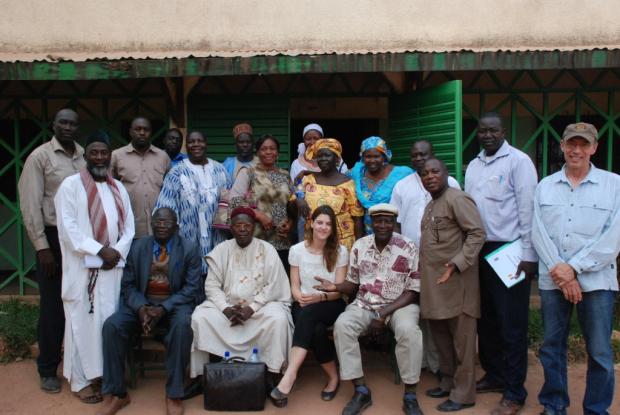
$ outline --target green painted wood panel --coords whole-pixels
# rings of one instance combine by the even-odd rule
[[[393,163],[400,165],[410,165],[410,147],[415,140],[426,139],[433,144],[435,155],[446,163],[451,174],[461,183],[463,174],[462,169],[462,83],[459,79],[430,88],[421,90],[411,94],[391,97],[389,105],[389,144],[393,154]]]
[[[242,122],[249,122],[253,127],[255,139],[265,134],[270,134],[276,137],[280,143],[279,163],[281,167],[288,169],[290,165],[290,148],[289,99],[285,97],[263,96],[208,96],[200,95],[189,98],[188,107],[188,132],[192,130],[198,130],[206,134],[208,145],[207,152],[210,157],[222,162],[228,156],[235,154],[232,132],[233,125]]]

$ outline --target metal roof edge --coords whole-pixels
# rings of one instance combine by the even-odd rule
[[[291,74],[309,73],[434,71],[539,69],[576,69],[620,67],[620,49],[584,49],[586,50],[513,51],[477,52],[473,51],[445,52],[424,52],[302,55],[292,56],[285,55],[240,57],[189,57],[183,58],[94,60],[79,62],[68,61],[0,62],[0,80],[80,80],[199,76]]]

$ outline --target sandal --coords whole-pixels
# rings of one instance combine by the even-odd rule
[[[80,401],[86,404],[95,404],[99,403],[103,401],[103,397],[100,393],[96,392],[94,387],[91,385],[89,385],[84,388],[78,392],[73,393]]]

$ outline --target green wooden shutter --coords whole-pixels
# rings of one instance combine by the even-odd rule
[[[431,88],[420,90],[414,93],[390,98],[389,109],[389,144],[393,154],[393,164],[410,166],[410,147],[415,140],[425,139],[433,144],[435,156],[439,158],[445,162],[450,172],[462,184],[462,84],[460,80],[455,80]]]
[[[279,163],[281,167],[288,169],[290,165],[290,151],[289,102],[288,98],[268,96],[202,96],[194,96],[189,100],[188,115],[188,132],[192,130],[198,130],[206,134],[208,143],[208,156],[222,162],[227,157],[235,154],[232,132],[234,125],[240,122],[249,122],[253,127],[254,135],[256,139],[265,134],[270,134],[276,137],[280,143]]]

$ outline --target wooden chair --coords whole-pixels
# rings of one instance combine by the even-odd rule
[[[152,362],[148,363],[144,361],[145,354],[152,354],[165,353],[165,348],[163,342],[163,338],[167,332],[166,328],[156,327],[150,334],[146,335],[140,333],[133,337],[127,357],[127,361],[129,372],[129,387],[134,390],[137,386],[138,373],[144,379],[146,371],[158,371],[165,370],[165,363],[161,362]]]

